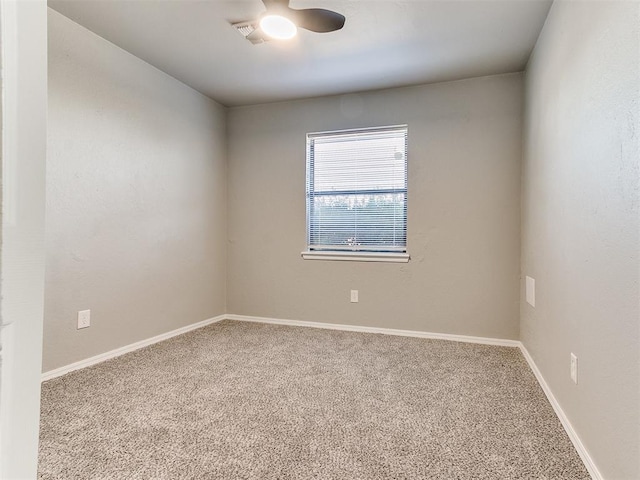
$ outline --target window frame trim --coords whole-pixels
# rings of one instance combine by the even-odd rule
[[[408,210],[405,219],[405,245],[403,251],[349,250],[336,245],[335,250],[326,248],[332,246],[323,246],[319,249],[315,249],[310,243],[311,228],[308,185],[312,183],[315,169],[309,173],[309,167],[312,162],[311,153],[311,143],[314,139],[333,135],[348,134],[357,134],[381,132],[386,132],[394,130],[404,130],[405,136],[405,156],[408,156],[408,124],[397,124],[393,125],[334,130],[318,132],[311,132],[306,134],[306,178],[305,182],[306,226],[306,250],[301,253],[302,258],[306,260],[362,261],[367,262],[383,262],[406,263],[411,259],[408,253]],[[405,171],[405,188],[400,192],[404,194],[408,209],[408,162],[405,157],[407,164]],[[329,194],[331,192],[319,191],[320,195]],[[331,194],[336,194],[332,190]]]
[[[342,251],[320,250],[308,250],[301,252],[302,259],[308,260],[350,261],[371,262],[402,263],[407,263],[410,259],[410,255],[405,252],[378,252],[356,251]]]

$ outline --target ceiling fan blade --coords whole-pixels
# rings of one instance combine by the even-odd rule
[[[345,17],[341,14],[330,10],[315,8],[308,9],[302,9],[298,10],[294,9],[289,9],[295,13],[297,26],[314,32],[323,33],[339,30],[345,25]]]

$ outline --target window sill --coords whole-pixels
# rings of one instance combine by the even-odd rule
[[[409,261],[410,257],[408,253],[358,252],[332,251],[305,251],[301,253],[303,259],[308,260],[343,261],[375,262],[406,263]]]

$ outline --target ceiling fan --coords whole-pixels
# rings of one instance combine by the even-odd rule
[[[326,33],[339,30],[344,26],[345,18],[342,14],[330,10],[318,8],[294,9],[289,6],[289,0],[262,0],[267,10],[258,19],[231,24],[248,40],[255,44],[261,43],[273,39],[289,39],[296,35],[298,27],[317,33]]]

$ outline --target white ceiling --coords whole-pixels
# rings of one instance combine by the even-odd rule
[[[302,30],[294,40],[252,45],[228,23],[257,18],[265,9],[261,0],[49,0],[49,6],[115,44],[225,105],[234,106],[435,82],[495,74],[522,71],[544,22],[552,0],[290,0],[293,8],[319,7],[337,11],[346,16],[346,25],[341,31],[320,34]]]

